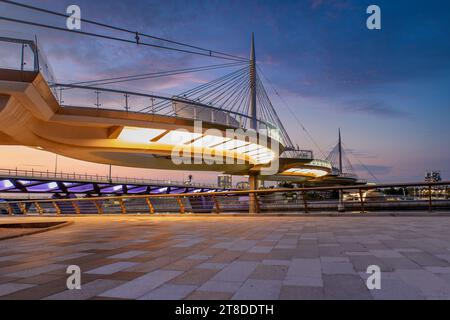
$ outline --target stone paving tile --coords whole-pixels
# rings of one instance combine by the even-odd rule
[[[41,274],[36,276],[24,278],[15,281],[18,283],[34,284],[39,285],[45,284],[56,280],[59,279],[65,279],[61,281],[65,281],[67,277],[67,276],[64,271],[64,275],[63,278],[61,275],[48,274]]]
[[[350,261],[353,265],[354,269],[359,272],[361,271],[365,272],[367,271],[367,267],[371,265],[375,265],[379,266],[382,272],[392,272],[394,269],[390,266],[384,262],[385,261],[381,259],[371,255],[351,255],[353,256],[349,256],[350,260]]]
[[[107,258],[114,259],[128,259],[133,258],[144,254],[148,251],[131,250],[133,251],[128,251],[118,254],[110,256]]]
[[[322,262],[321,267],[322,265],[322,270],[323,274],[330,274],[328,275],[337,274],[355,274],[356,272],[352,264],[348,262]]]
[[[284,285],[289,286],[304,286],[323,287],[321,266],[320,259],[293,259],[289,267],[286,277],[284,281]]]
[[[26,257],[26,255],[24,254],[14,254],[12,255],[0,256],[0,262],[7,262],[16,261],[20,261],[19,259]]]
[[[176,284],[182,284],[201,285],[211,279],[218,271],[219,270],[213,269],[204,269],[194,268],[194,269],[187,271],[180,275],[170,281],[169,282],[169,283]]]
[[[271,280],[281,280],[285,279],[288,270],[288,266],[278,265],[269,265],[259,264],[249,277],[250,279]]]
[[[208,291],[219,292],[234,293],[240,288],[242,284],[241,282],[231,281],[225,281],[209,280],[201,286],[198,290],[201,291]]]
[[[276,260],[266,259],[262,261],[262,263],[268,265],[285,266],[289,266],[290,264],[290,260]]]
[[[274,247],[264,246],[256,246],[254,247],[250,248],[248,252],[255,253],[270,253],[273,248]]]
[[[135,279],[143,275],[143,273],[137,272],[130,272],[124,271],[120,271],[109,275],[98,275],[99,278],[103,279],[107,279],[123,281],[130,281]]]
[[[219,263],[230,263],[237,259],[238,258],[243,254],[243,252],[237,251],[226,251],[216,255],[210,259],[209,258],[208,262]]]
[[[193,268],[202,263],[202,261],[197,259],[181,259],[179,260],[174,262],[163,267],[162,269],[170,270],[187,271]]]
[[[126,271],[133,272],[140,272],[147,273],[161,268],[177,260],[177,257],[160,257],[153,260],[151,260],[145,263],[140,263],[132,267],[127,268]]]
[[[12,282],[18,282],[20,283],[21,278],[15,278],[2,275],[0,275],[0,284]]]
[[[450,267],[425,267],[426,270],[436,274],[450,274]]]
[[[266,254],[262,253],[245,252],[237,258],[237,260],[242,261],[260,262],[262,260],[266,257]]]
[[[78,259],[82,257],[88,256],[93,254],[94,253],[84,252],[77,252],[79,253],[75,253],[64,255],[58,256],[51,259],[57,262],[61,262],[69,260]]]
[[[177,271],[160,270],[151,272],[133,280],[116,287],[101,294],[98,296],[116,298],[135,299],[140,297],[170,280],[181,274],[183,272]]]
[[[109,275],[126,269],[135,266],[139,264],[132,262],[115,262],[117,263],[112,263],[108,265],[104,265],[98,268],[93,269],[86,272],[88,274],[94,274]]]
[[[429,266],[442,267],[450,266],[448,262],[433,255],[429,253],[425,252],[417,253],[413,252],[409,252],[404,255],[409,259],[418,264],[421,266],[425,266],[425,267]]]
[[[254,299],[259,300],[274,300],[278,299],[283,281],[273,280],[250,279],[245,282],[233,296],[232,299],[237,300],[250,300]]]
[[[42,261],[39,259],[30,262],[15,264],[17,263],[10,264],[7,266],[0,268],[0,274],[5,275],[9,275],[9,274],[28,270],[39,267],[44,267],[49,264],[46,260]]]
[[[93,281],[82,285],[80,290],[67,290],[60,293],[55,294],[45,298],[45,300],[84,300],[89,299],[105,291],[120,285],[124,283],[122,281],[103,279],[98,279]]]
[[[83,294],[72,293],[73,299],[134,299],[144,297],[148,299],[227,299],[236,298],[251,299],[263,295],[285,299],[450,299],[450,218],[414,217],[252,217],[175,217],[104,216],[99,217],[74,217],[75,224],[49,232],[0,242],[0,283],[5,293],[0,299],[41,299],[67,295],[65,267],[72,264],[79,265],[82,270],[82,281],[90,292]],[[365,286],[366,269],[371,265],[379,265],[382,271],[382,290],[368,290]],[[7,220],[38,219],[39,218],[12,218]]]
[[[398,251],[392,250],[370,250],[370,251],[375,257],[380,258],[404,258],[404,256],[400,253]]]
[[[27,289],[11,293],[7,295],[1,297],[1,299],[11,300],[15,300],[20,299],[29,300],[42,299],[50,295],[58,293],[67,290],[66,280],[65,278],[62,282],[60,278],[47,283],[39,285],[35,285],[23,284],[25,285],[32,286]]]
[[[229,265],[226,263],[218,263],[210,262],[206,262],[196,266],[196,268],[206,269],[221,270],[225,268],[225,267]]]
[[[421,269],[421,266],[413,261],[408,259],[409,258],[380,258],[383,262],[388,268],[392,268],[393,270],[398,269]]]
[[[188,255],[187,259],[198,260],[207,260],[212,256],[206,255],[194,254],[189,256]]]
[[[35,285],[30,284],[12,283],[3,283],[5,284],[0,284],[0,297],[3,296],[22,290],[30,288],[34,286]]]
[[[382,273],[381,282],[381,288],[379,289],[370,290],[370,293],[374,299],[379,300],[423,300],[425,296],[418,288],[411,286],[407,284],[403,281],[394,273]],[[366,273],[360,273],[361,278],[366,281],[369,275]]]
[[[10,273],[7,275],[11,277],[24,278],[31,277],[45,273],[55,270],[60,270],[65,269],[68,267],[66,265],[54,264],[48,264],[50,265],[46,265],[34,268],[24,270],[12,273]]]
[[[184,298],[197,288],[197,286],[193,285],[166,284],[146,294],[139,298],[139,300],[179,300]]]
[[[318,300],[325,299],[325,295],[322,287],[316,287],[294,286],[288,286],[282,285],[280,292],[279,299],[284,300]]]
[[[359,275],[355,274],[356,275],[323,275],[323,285],[325,297],[328,299],[347,300],[365,300],[373,298],[370,293],[363,280]]]
[[[232,293],[222,292],[200,291],[195,291],[186,297],[186,300],[227,300],[231,299],[232,295]]]
[[[396,276],[404,282],[411,286],[415,287],[421,290],[424,295],[435,298],[439,297],[443,297],[447,298],[450,297],[450,286],[439,277],[431,272],[424,270],[396,270],[395,272]]]
[[[245,281],[254,270],[258,264],[255,262],[238,261],[232,263],[226,267],[218,273],[211,279],[214,281]]]

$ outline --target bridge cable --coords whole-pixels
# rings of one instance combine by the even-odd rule
[[[215,54],[244,61],[248,61],[249,59],[214,50],[199,47],[176,41],[171,40],[156,36],[134,31],[120,27],[110,25],[92,20],[86,19],[78,19],[82,22],[122,32],[131,34],[135,37],[135,41],[132,41],[133,43],[142,44],[138,39],[141,36],[153,39],[186,47],[197,50],[204,51],[203,55],[219,58],[221,58],[217,56],[212,56]],[[64,14],[54,11],[8,0],[0,0],[0,2],[28,9],[45,13],[62,17],[66,18],[70,18],[70,15]],[[167,47],[166,49],[173,50],[174,48]]]
[[[77,30],[73,30],[44,24],[30,21],[11,18],[0,16],[0,20],[1,20],[38,27],[50,29],[82,35],[117,41],[128,43],[136,44],[134,41],[122,38],[121,38],[89,32],[86,32]],[[223,59],[244,62],[245,60],[233,58],[207,54],[188,50],[176,48],[142,42],[140,42],[139,45],[163,49],[192,54],[203,56]],[[0,2],[3,1],[5,0],[0,0]]]
[[[349,148],[348,150],[346,146],[342,141],[342,143],[345,147],[352,155],[360,164],[375,180],[375,181],[379,183],[380,181],[370,169],[363,163],[360,160]]]
[[[78,82],[70,83],[78,85],[80,84],[87,85],[99,85],[112,84],[124,82],[143,80],[147,79],[184,74],[196,72],[206,71],[230,67],[239,66],[244,63],[238,62],[236,63],[231,63],[215,65],[196,67],[167,71],[163,71],[151,73],[132,75],[110,78],[99,79],[87,81]]]
[[[266,81],[268,81],[268,82],[272,89],[275,93],[280,99],[287,108],[297,122],[301,127],[308,137],[318,150],[324,158],[326,158],[325,154],[318,144],[297,116],[292,110],[289,105],[284,98],[280,95],[271,82],[264,74],[262,70],[258,65],[257,67]]]

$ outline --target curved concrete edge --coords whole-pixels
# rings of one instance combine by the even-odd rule
[[[74,223],[74,221],[65,221],[65,222],[46,228],[42,228],[38,230],[29,231],[25,231],[18,234],[7,236],[3,236],[5,237],[0,236],[0,241],[17,238],[25,236],[37,234],[42,233],[61,228],[68,226]]]

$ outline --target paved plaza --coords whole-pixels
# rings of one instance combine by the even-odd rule
[[[58,218],[74,221],[72,225],[42,233],[0,241],[0,299],[313,299],[450,299],[450,217],[203,217],[191,217],[90,216]],[[370,264],[381,267],[381,290],[368,290],[365,283],[367,268]],[[66,269],[70,265],[78,265],[82,272],[82,290],[68,290]],[[0,218],[0,224],[13,221],[58,220],[57,218]]]

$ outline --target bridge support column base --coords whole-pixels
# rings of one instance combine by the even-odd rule
[[[249,196],[249,214],[255,214],[259,213],[259,207],[257,201],[257,194],[255,193],[250,193]],[[257,175],[250,175],[249,178],[249,190],[257,190],[258,188],[258,184]]]

